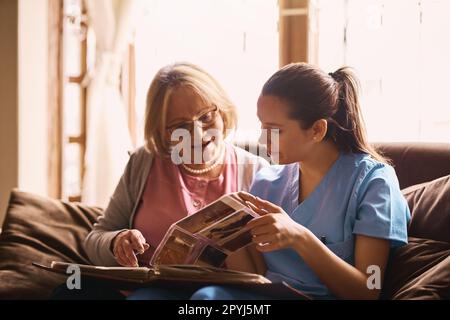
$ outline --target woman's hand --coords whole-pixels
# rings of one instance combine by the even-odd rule
[[[246,226],[250,229],[253,236],[253,242],[256,243],[256,248],[262,252],[267,252],[280,249],[292,247],[296,243],[304,236],[307,231],[306,228],[292,220],[286,212],[280,207],[270,202],[254,196],[246,192],[239,192],[239,195],[250,208],[261,215],[261,216],[250,221]]]
[[[135,229],[132,229],[121,232],[113,239],[112,246],[112,250],[117,262],[122,266],[129,267],[138,267],[138,261],[135,254],[141,254],[148,250],[151,245],[147,244],[145,239],[140,231]]]

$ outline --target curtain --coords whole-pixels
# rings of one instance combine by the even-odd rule
[[[122,61],[133,30],[137,12],[137,0],[86,0],[90,25],[95,35],[96,49],[95,67],[88,74],[87,84],[88,88],[87,101],[87,131],[85,169],[82,197],[83,202],[90,205],[105,207],[109,200],[129,158],[128,153],[132,148],[131,140],[127,123],[126,107],[120,91],[120,73]]]

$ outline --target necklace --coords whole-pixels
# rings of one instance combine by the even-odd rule
[[[223,158],[225,151],[225,147],[222,147],[219,155],[212,165],[211,165],[208,167],[201,169],[193,169],[187,166],[183,163],[181,164],[185,170],[191,173],[196,175],[200,175],[208,172],[212,170],[218,166]]]

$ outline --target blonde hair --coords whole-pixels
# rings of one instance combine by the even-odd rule
[[[152,81],[147,94],[144,135],[145,141],[145,148],[150,152],[156,155],[169,154],[169,142],[164,138],[165,134],[167,110],[170,97],[174,90],[182,86],[190,87],[197,94],[201,97],[205,104],[217,106],[224,123],[224,133],[231,129],[235,129],[237,124],[237,113],[236,108],[218,82],[214,78],[201,68],[193,64],[184,62],[169,65],[164,67],[159,70]]]

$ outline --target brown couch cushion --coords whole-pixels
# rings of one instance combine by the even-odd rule
[[[450,299],[450,243],[418,238],[409,238],[409,243],[403,247],[398,248],[392,255],[387,269],[383,291],[383,297],[386,299]]]
[[[412,213],[412,218],[408,232],[408,236],[443,241],[450,243],[450,175],[432,181],[404,189],[402,192],[408,202],[409,207]]]
[[[79,263],[89,263],[88,259],[83,247],[83,242],[86,236],[91,229],[93,224],[101,213],[101,209],[89,207],[78,203],[68,203],[14,190],[11,194],[2,233],[0,235],[0,299],[45,299],[49,297],[54,287],[64,282],[66,277],[41,270],[31,265],[32,261],[47,264],[54,260]]]
[[[387,270],[383,291],[383,297],[389,299],[450,299],[450,175],[432,181],[412,186],[402,190],[412,213],[412,219],[408,230],[409,242],[406,246],[399,248],[392,253]]]

